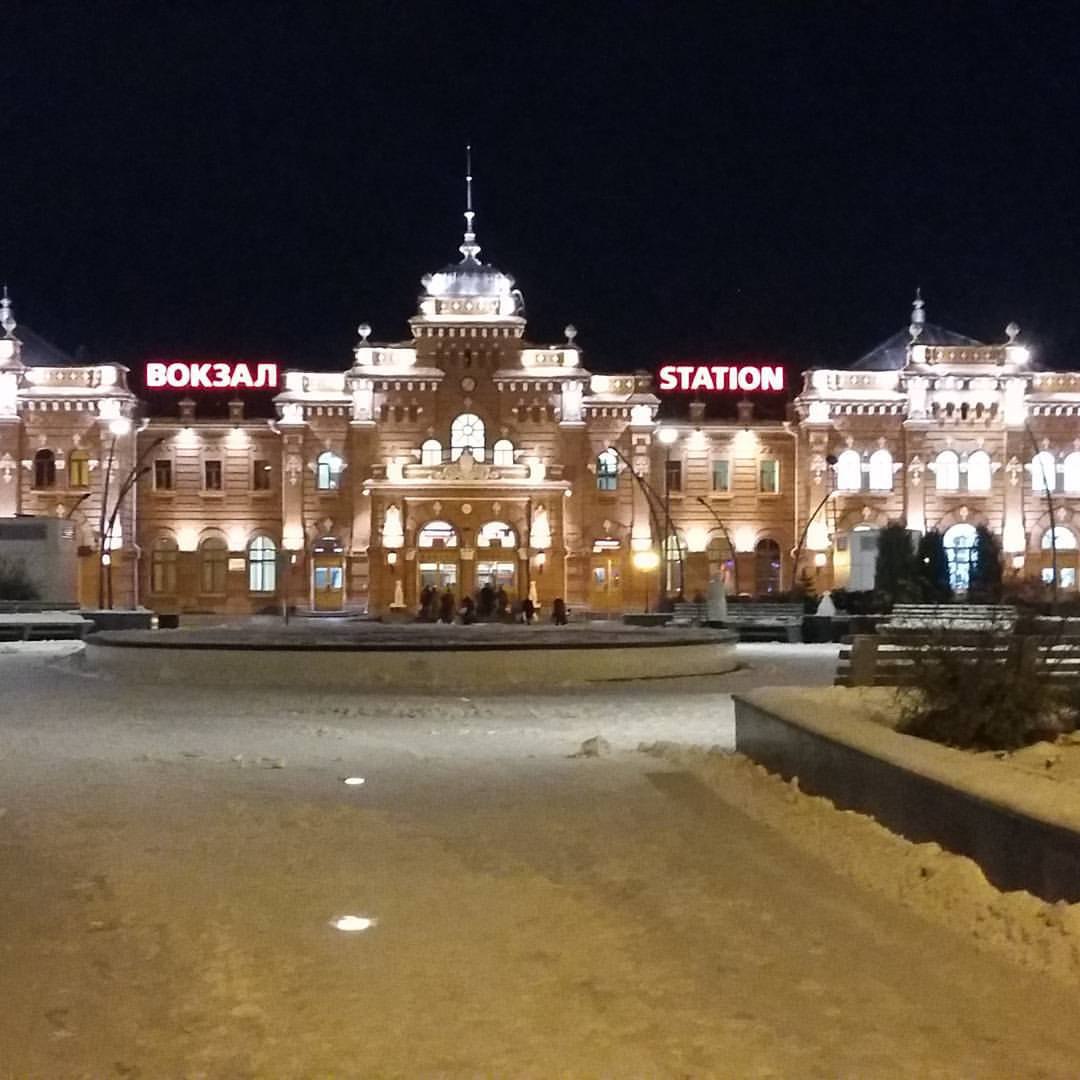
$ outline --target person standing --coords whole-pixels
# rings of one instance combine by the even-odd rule
[[[440,604],[440,621],[447,624],[451,624],[454,622],[455,610],[455,598],[453,593],[448,586],[441,597]]]

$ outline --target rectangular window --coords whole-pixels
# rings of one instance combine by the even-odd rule
[[[667,460],[665,463],[665,472],[666,490],[669,492],[682,492],[682,462],[675,460]]]
[[[772,458],[762,458],[759,463],[759,488],[762,493],[778,493],[780,489],[779,461]]]
[[[222,491],[222,463],[220,459],[207,459],[204,463],[204,488],[208,491]]]
[[[271,489],[271,480],[272,476],[271,465],[269,461],[262,459],[256,459],[253,464],[253,490],[260,491],[267,491]]]
[[[154,464],[154,486],[156,490],[172,490],[173,486],[172,461],[168,459],[157,459]]]
[[[728,460],[723,460],[714,460],[712,463],[712,490],[715,492],[730,492],[730,464]]]

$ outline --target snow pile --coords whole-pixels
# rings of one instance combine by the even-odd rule
[[[839,811],[830,800],[801,793],[796,777],[790,784],[740,754],[663,742],[643,745],[638,749],[690,770],[727,802],[754,819],[782,832],[785,838],[864,887],[898,901],[929,920],[962,933],[987,950],[1004,954],[1015,962],[1073,984],[1080,984],[1080,904],[1047,903],[1023,891],[1003,893],[989,883],[975,861],[945,851],[935,843],[913,844],[869,818],[853,811]]]

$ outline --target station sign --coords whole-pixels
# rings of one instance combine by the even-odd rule
[[[233,390],[248,389],[277,390],[280,385],[280,369],[278,364],[273,362],[259,362],[189,361],[169,360],[165,361],[151,361],[145,364],[145,386],[149,389],[208,390]]]
[[[660,367],[658,374],[658,388],[662,391],[682,391],[716,393],[739,392],[784,392],[786,385],[783,365],[757,364],[750,365],[732,364],[669,364]]]

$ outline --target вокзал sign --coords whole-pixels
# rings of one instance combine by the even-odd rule
[[[272,362],[223,362],[173,361],[150,361],[145,366],[145,386],[149,389],[196,389],[215,390],[262,389],[278,390],[280,380],[279,365]]]
[[[670,364],[660,367],[658,374],[658,388],[662,391],[682,391],[719,393],[735,391],[742,392],[782,392],[785,388],[785,372],[781,365],[760,364],[756,365],[721,364]]]

